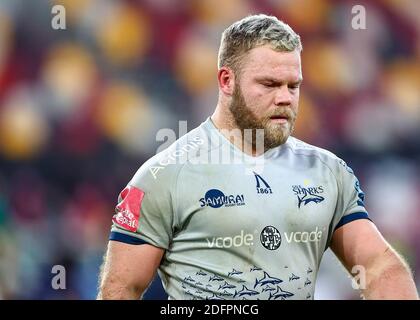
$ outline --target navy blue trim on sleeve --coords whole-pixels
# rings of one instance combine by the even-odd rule
[[[110,233],[109,240],[117,241],[129,244],[139,245],[144,244],[150,244],[142,239],[118,232],[113,231],[113,232]]]
[[[334,230],[334,231],[344,225],[355,220],[362,219],[367,219],[371,221],[372,221],[366,212],[356,212],[343,217],[342,218],[337,225]]]

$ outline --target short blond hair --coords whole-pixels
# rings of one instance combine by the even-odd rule
[[[287,24],[275,17],[262,14],[252,15],[237,21],[223,31],[218,56],[218,69],[224,66],[228,66],[236,72],[240,72],[240,63],[244,54],[256,47],[269,44],[274,50],[290,52],[296,50],[302,51],[302,46],[300,36]]]

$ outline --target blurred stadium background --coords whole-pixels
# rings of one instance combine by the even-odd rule
[[[189,130],[201,123],[212,112],[217,100],[216,58],[221,31],[235,20],[252,13],[274,14],[291,25],[302,36],[304,81],[296,137],[328,149],[345,159],[355,171],[365,192],[368,211],[387,239],[405,256],[416,275],[420,270],[420,48],[420,2],[416,0],[348,1],[316,0],[228,0],[154,0],[132,1],[89,0],[46,1],[0,0],[0,299],[92,299],[96,297],[98,272],[106,244],[117,195],[144,161],[155,153],[162,142],[155,139],[160,128],[171,128],[178,132],[178,121],[187,120]],[[337,259],[328,251],[322,263],[315,299],[359,299],[358,295]],[[351,29],[351,7],[362,3],[367,11],[367,30]],[[67,272],[66,290],[51,289],[52,265],[65,265]],[[53,30],[51,8],[56,3],[66,7],[67,30]],[[165,298],[158,279],[145,296],[150,299]]]

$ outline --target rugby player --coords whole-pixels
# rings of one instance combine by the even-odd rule
[[[316,279],[321,259],[326,249],[330,248],[350,272],[354,266],[361,266],[365,273],[366,284],[360,288],[365,299],[419,299],[408,265],[383,237],[369,217],[364,204],[364,194],[352,169],[341,159],[329,151],[310,145],[291,136],[298,112],[300,86],[303,80],[300,55],[302,48],[300,37],[286,24],[272,16],[253,15],[236,22],[223,31],[218,58],[218,72],[219,99],[214,113],[199,126],[182,137],[172,145],[143,164],[120,194],[113,221],[107,252],[101,272],[98,299],[138,299],[142,296],[157,272],[170,299],[313,299]],[[223,160],[226,153],[233,157],[227,162]]]

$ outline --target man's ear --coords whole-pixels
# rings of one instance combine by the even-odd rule
[[[235,83],[235,77],[234,73],[232,69],[224,66],[225,67],[221,67],[218,71],[218,82],[219,88],[225,95],[230,96],[233,94]]]

